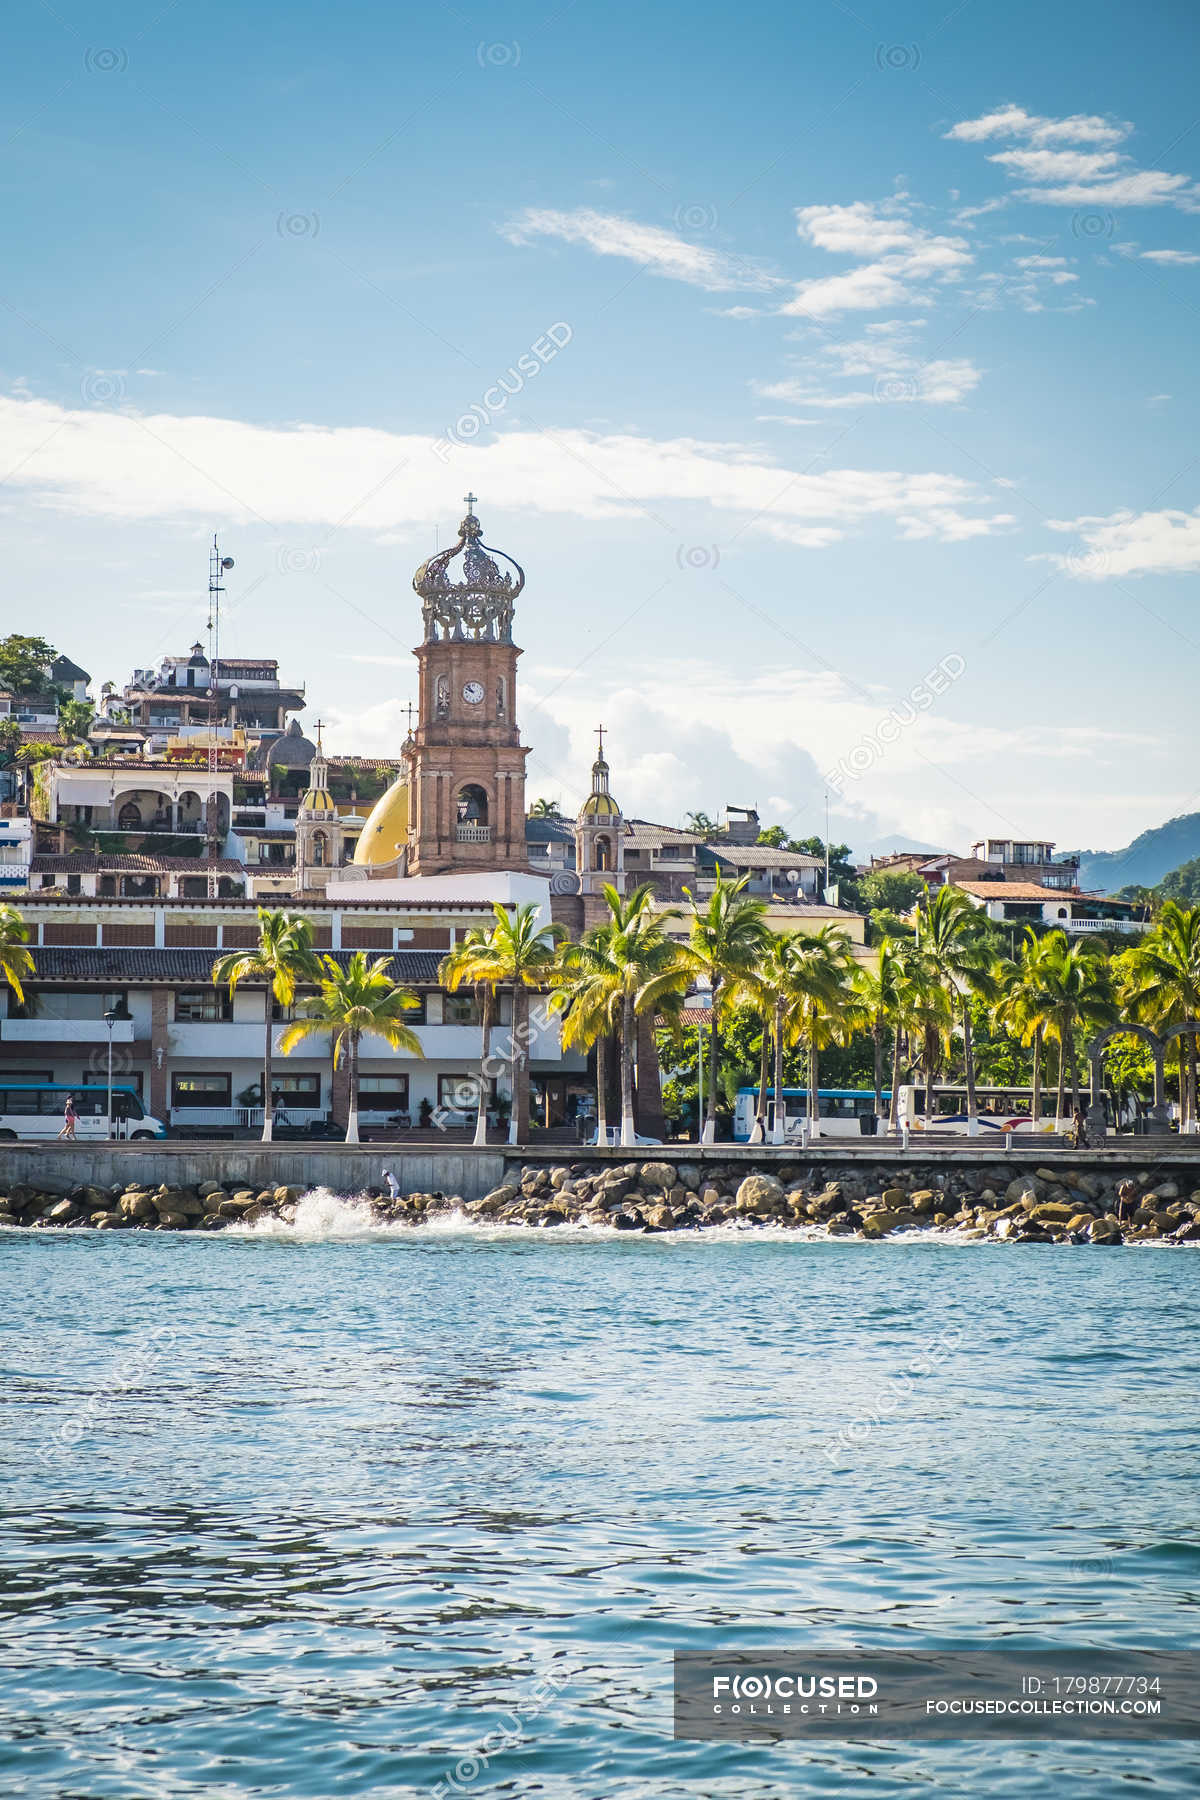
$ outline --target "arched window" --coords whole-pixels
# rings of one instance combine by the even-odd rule
[[[597,871],[609,871],[612,867],[612,849],[611,840],[605,836],[598,836],[595,841],[595,867]]]
[[[477,784],[466,784],[459,792],[457,799],[457,819],[459,824],[487,824],[489,815],[488,798],[484,789]]]
[[[496,712],[498,718],[504,718],[506,714],[506,686],[504,676],[498,676],[496,684]]]
[[[142,816],[140,807],[135,802],[127,802],[120,809],[118,815],[118,828],[123,829],[135,829],[140,827],[142,823]]]

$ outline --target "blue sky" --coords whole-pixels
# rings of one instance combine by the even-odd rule
[[[1197,675],[1200,465],[1190,436],[1200,292],[1200,138],[1194,10],[1182,4],[753,7],[260,5],[85,7],[60,0],[22,7],[6,43],[2,173],[8,250],[0,283],[0,509],[10,629],[41,629],[98,677],[118,680],[203,631],[210,533],[233,555],[225,651],[279,656],[343,748],[388,755],[400,745],[419,624],[412,569],[453,531],[471,487],[489,539],[527,568],[518,620],[531,790],[578,804],[599,718],[610,725],[615,789],[628,811],[665,819],[750,802],[801,834],[821,829],[829,785],[836,829],[862,849],[896,834],[957,847],[992,833],[1108,848],[1200,800],[1186,725]]]

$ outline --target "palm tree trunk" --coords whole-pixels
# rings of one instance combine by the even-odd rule
[[[1061,1033],[1056,1042],[1057,1058],[1057,1082],[1055,1128],[1060,1130],[1063,1118],[1065,1103],[1066,1064]]]
[[[269,1143],[273,1137],[273,1046],[272,987],[268,984],[265,995],[265,1005],[266,1021],[263,1066],[263,1119],[262,1142]]]
[[[809,1045],[809,1068],[808,1072],[809,1082],[808,1103],[809,1139],[820,1136],[819,1090],[819,1052],[817,1039],[818,1031],[817,1022],[814,1017],[810,1028]]]
[[[936,1070],[936,1050],[937,1036],[935,1028],[926,1028],[924,1035],[924,1113],[927,1130],[934,1111],[933,1089]]]
[[[1196,1087],[1197,1073],[1196,1039],[1192,1034],[1184,1034],[1180,1041],[1186,1048],[1186,1096],[1184,1117],[1182,1123],[1185,1131],[1191,1131],[1195,1127],[1197,1095]]]
[[[1043,1027],[1039,1024],[1035,1029],[1033,1041],[1032,1094],[1031,1110],[1032,1114],[1031,1130],[1036,1134],[1040,1129],[1042,1081],[1043,1041]]]
[[[358,1086],[358,1034],[351,1032],[348,1036],[347,1048],[349,1087],[347,1127],[345,1142],[356,1144],[360,1143],[359,1132]]]
[[[608,1040],[607,1033],[602,1030],[596,1040],[597,1135],[597,1146],[607,1144],[607,1056]]]
[[[510,1081],[511,1099],[509,1129],[509,1144],[516,1145],[527,1140],[529,1130],[528,1109],[528,1090],[522,1079],[522,1073],[527,1066],[521,1026],[521,997],[524,990],[520,981],[513,984],[511,1029]]]
[[[485,1146],[487,1141],[488,1081],[487,1067],[490,1056],[490,1042],[492,1026],[493,992],[491,986],[485,983],[482,988],[481,1005],[481,1061],[477,1108],[477,1119],[474,1140],[475,1146]]]
[[[635,1023],[633,994],[627,989],[623,995],[620,1052],[621,1104],[621,1142],[623,1146],[633,1146],[636,1141],[633,1094],[633,1062]]]
[[[767,1093],[769,1077],[770,1055],[770,1025],[769,1014],[765,1012],[762,1019],[762,1036],[760,1052],[760,1062],[755,1123],[749,1138],[751,1143],[763,1143],[765,1139]]]
[[[712,986],[712,1018],[710,1028],[709,1061],[709,1081],[706,1099],[706,1114],[702,1137],[704,1143],[714,1143],[716,1134],[716,1087],[719,1064],[718,1026],[717,1022],[720,981],[715,977]]]
[[[978,1133],[978,1125],[972,1023],[970,1013],[970,994],[963,996],[962,1007],[962,1017],[964,1048],[964,1067],[966,1091],[967,1131],[970,1136]]]
[[[891,1092],[889,1108],[889,1131],[893,1133],[897,1130],[899,1110],[899,1096],[902,1052],[902,1033],[898,1025],[894,1032],[891,1078]]]
[[[872,1034],[873,1038],[874,1066],[874,1109],[876,1117],[882,1114],[883,1065],[882,1019],[877,1016],[874,1022]]]
[[[1068,1038],[1069,1048],[1069,1065],[1073,1113],[1078,1110],[1080,1101],[1078,1066],[1073,1027]]]
[[[774,1144],[783,1144],[786,1140],[786,1104],[784,1094],[783,1055],[784,1003],[781,997],[776,1001],[774,1027],[774,1127],[772,1135]]]

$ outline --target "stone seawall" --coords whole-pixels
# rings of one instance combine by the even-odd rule
[[[921,1153],[824,1151],[805,1155],[716,1146],[704,1152],[683,1146],[641,1161],[610,1150],[574,1158],[501,1149],[387,1153],[379,1146],[303,1149],[237,1145],[82,1146],[6,1146],[0,1149],[0,1227],[212,1230],[269,1217],[290,1225],[304,1194],[316,1186],[363,1198],[380,1224],[414,1224],[460,1211],[484,1223],[546,1229],[569,1225],[647,1233],[725,1228],[782,1228],[870,1240],[919,1232],[1027,1243],[1114,1244],[1200,1241],[1200,1155],[1172,1143],[1144,1157],[1105,1151],[1039,1158],[1036,1149],[998,1158],[956,1146]],[[394,1201],[381,1192],[383,1167],[393,1168],[403,1191]]]

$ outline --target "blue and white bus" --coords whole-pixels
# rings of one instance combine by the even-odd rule
[[[873,1089],[828,1088],[817,1091],[820,1136],[857,1137],[874,1134],[875,1126],[875,1098]],[[804,1132],[810,1094],[806,1088],[786,1088],[784,1092],[785,1134],[788,1141],[799,1140]],[[758,1089],[754,1086],[739,1088],[733,1114],[733,1140],[747,1143],[753,1130],[757,1111]],[[765,1095],[766,1139],[769,1144],[774,1130],[774,1090],[770,1087]],[[883,1120],[887,1118],[891,1097],[889,1088],[882,1095]]]
[[[146,1113],[134,1088],[114,1084],[111,1129],[107,1110],[108,1086],[74,1086],[68,1083],[7,1083],[0,1074],[0,1141],[57,1139],[63,1128],[67,1095],[72,1097],[76,1114],[75,1140],[82,1141],[164,1138],[168,1134],[162,1121]]]

